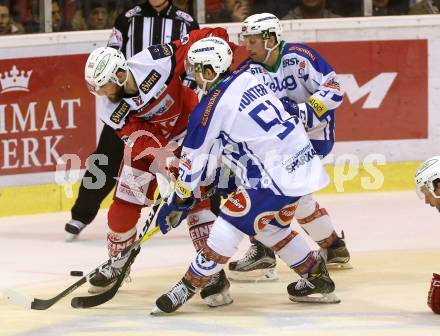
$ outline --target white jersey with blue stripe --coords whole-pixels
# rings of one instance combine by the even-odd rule
[[[259,63],[248,61],[249,71],[274,92],[278,98],[288,98],[300,108],[300,113],[307,113],[307,132],[310,138],[314,140],[330,140],[334,141],[334,115],[335,109],[341,105],[343,100],[343,93],[337,80],[336,74],[332,68],[314,49],[302,44],[286,43],[283,41],[280,47],[280,55],[275,65],[271,67],[265,66]]]
[[[179,168],[179,178],[176,191],[180,197],[188,197],[189,192],[197,193],[200,186],[204,186],[213,175],[220,162],[231,169],[245,187],[258,188],[269,188],[279,195],[292,196],[302,196],[316,191],[328,184],[329,180],[320,160],[310,142],[303,126],[297,117],[293,117],[285,111],[280,100],[253,75],[245,71],[244,67],[233,73],[214,88],[201,101],[191,115],[183,146]]]

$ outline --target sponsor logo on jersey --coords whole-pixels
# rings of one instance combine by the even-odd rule
[[[293,173],[296,169],[312,160],[317,153],[310,143],[305,147],[299,151],[292,157],[283,162],[282,163],[282,164],[288,173]]]
[[[155,70],[152,70],[146,77],[140,85],[139,88],[144,94],[147,94],[155,85],[159,80],[161,78],[161,74]]]
[[[297,46],[291,46],[287,49],[290,51],[295,51],[303,53],[310,57],[313,61],[316,61],[316,56],[309,50],[305,48]]]
[[[340,88],[340,83],[333,79],[330,80],[324,84],[324,86],[329,88],[331,89],[338,90],[339,92]]]
[[[139,117],[147,120],[154,116],[158,116],[163,114],[167,112],[175,102],[173,98],[168,94],[167,94],[163,99],[153,107],[152,106],[149,110],[147,105],[137,111],[138,112],[137,117]],[[148,111],[144,114],[141,113],[148,109]]]
[[[254,229],[256,233],[260,232],[261,231],[272,221],[274,217],[274,213],[272,212],[265,212],[257,216],[254,222]]]
[[[222,209],[223,212],[228,215],[234,217],[238,217],[243,216],[249,212],[251,205],[249,196],[245,190],[241,190],[233,193],[234,194],[230,195]]]
[[[136,105],[136,106],[140,106],[144,104],[144,102],[141,96],[136,96],[138,97],[133,97],[132,99]]]
[[[184,199],[188,198],[192,196],[191,190],[185,187],[182,180],[178,179],[176,182],[175,187],[176,195],[183,199]]]
[[[180,158],[180,162],[183,166],[189,170],[191,170],[192,166],[192,160],[188,157],[187,153],[183,153]]]
[[[290,57],[292,58],[284,59],[283,60],[283,68],[290,66],[297,65],[299,62],[298,58],[294,57]]]
[[[156,99],[160,97],[167,87],[168,86],[164,84],[157,92],[155,96]]]
[[[142,10],[140,6],[135,6],[135,7],[129,10],[125,13],[125,17],[128,18],[130,18],[140,13]]]
[[[212,94],[202,115],[201,122],[201,126],[204,127],[206,126],[210,116],[212,109],[215,104],[217,100],[217,99],[222,91],[221,89],[217,88]]]
[[[318,117],[322,117],[323,114],[328,111],[328,109],[324,104],[324,103],[317,99],[313,96],[312,96],[307,99],[307,103],[312,107]]]
[[[129,112],[130,108],[130,105],[126,102],[123,100],[113,112],[110,117],[110,120],[115,123],[118,124],[126,117]]]
[[[251,67],[250,70],[253,75],[262,73],[266,73],[267,72],[264,68],[260,67]]]
[[[297,203],[295,203],[286,206],[279,211],[275,216],[276,220],[282,225],[290,225],[291,222],[294,216],[294,214],[297,208]]]
[[[163,44],[159,45],[155,45],[148,48],[149,51],[151,55],[154,60],[171,56],[173,53],[171,46],[167,44]]]
[[[289,75],[291,76],[287,76],[280,81],[280,79],[276,77],[274,77],[272,82],[266,83],[265,84],[274,92],[286,90],[294,90],[297,88],[297,84],[295,79],[293,75]]]

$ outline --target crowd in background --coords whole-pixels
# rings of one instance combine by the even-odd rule
[[[205,22],[209,23],[224,22],[240,22],[248,16],[255,13],[270,12],[283,19],[334,18],[364,16],[363,0],[221,0],[205,0]],[[111,28],[117,16],[122,12],[147,0],[52,0],[52,32],[69,31],[107,29]],[[43,32],[40,17],[40,0],[0,0],[0,35]],[[372,16],[419,14],[439,14],[440,0],[373,0]],[[197,18],[194,8],[197,0],[174,0],[173,4]]]

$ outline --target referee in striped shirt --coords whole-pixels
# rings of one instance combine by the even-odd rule
[[[177,8],[169,0],[149,0],[144,3],[136,6],[126,11],[117,17],[108,42],[108,46],[120,49],[128,59],[150,45],[167,43],[179,39],[193,30],[199,28],[198,23],[187,13]],[[97,160],[89,163],[95,165],[105,173],[105,184],[99,189],[90,189],[85,187],[85,181],[96,182],[96,176],[87,170],[84,176],[80,187],[79,194],[71,211],[72,219],[65,225],[66,241],[72,241],[76,239],[81,231],[95,218],[101,203],[114,187],[123,155],[123,143],[111,127],[104,125],[96,150],[93,154],[104,154],[108,159],[108,164],[103,164]]]

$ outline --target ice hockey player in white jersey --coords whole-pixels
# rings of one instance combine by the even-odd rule
[[[281,39],[282,27],[277,17],[269,13],[250,15],[242,24],[241,39],[249,56],[245,64],[249,65],[249,71],[253,74],[282,101],[288,112],[299,117],[302,121],[316,153],[322,158],[330,152],[334,144],[335,109],[339,107],[343,100],[343,95],[333,69],[316,51],[306,45],[286,42]],[[338,237],[327,211],[316,202],[311,193],[302,197],[299,202],[294,216],[302,227],[321,248],[321,252],[325,257],[329,267],[350,268],[349,260],[350,256],[345,244],[344,236]],[[251,239],[251,246],[242,259],[229,263],[229,279],[244,281],[268,281],[277,280],[277,275],[275,271],[276,259],[273,252],[255,239]]]
[[[285,111],[280,100],[251,74],[242,68],[230,73],[229,69],[232,59],[232,51],[224,40],[214,37],[207,37],[193,44],[188,52],[187,61],[192,67],[192,72],[199,87],[206,93],[190,117],[179,163],[179,174],[174,191],[167,201],[158,211],[157,222],[164,234],[181,223],[186,217],[202,187],[211,184],[215,175],[219,166],[227,166],[235,175],[239,188],[228,197],[212,227],[207,244],[195,256],[183,278],[168,292],[157,299],[151,314],[169,313],[174,312],[186,302],[208,281],[209,277],[223,269],[229,259],[237,250],[240,242],[245,234],[253,236],[274,250],[285,263],[299,275],[300,279],[288,285],[287,290],[291,301],[307,302],[338,303],[338,299],[334,293],[335,286],[328,273],[324,261],[319,253],[311,250],[304,237],[290,228],[293,213],[301,196],[317,191],[328,184],[329,179],[316,152],[311,144],[300,120]]]

